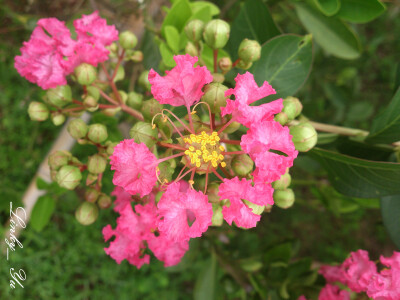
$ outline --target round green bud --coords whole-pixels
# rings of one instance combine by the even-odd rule
[[[98,208],[94,203],[87,202],[83,202],[77,209],[75,213],[76,220],[81,224],[86,226],[91,224],[95,222],[97,220],[98,216],[99,213]]]
[[[131,49],[132,49],[136,46],[138,41],[137,38],[134,33],[133,33],[129,31],[125,31],[119,34],[119,41],[122,48],[126,50]]]
[[[280,179],[274,182],[272,182],[272,187],[277,190],[283,190],[289,187],[291,183],[291,175],[288,173],[284,173],[286,174],[282,175]]]
[[[212,226],[220,226],[223,224],[223,220],[222,207],[219,203],[213,203],[212,206],[213,211],[212,222]]]
[[[118,146],[118,143],[116,142],[110,142],[110,143],[105,145],[107,145],[106,151],[107,155],[111,156],[114,152],[114,149],[117,144]]]
[[[258,42],[254,40],[244,39],[239,46],[238,55],[241,60],[245,62],[253,62],[259,59],[261,55],[261,46]]]
[[[107,164],[107,160],[102,156],[98,154],[96,154],[91,156],[90,156],[88,160],[88,171],[93,174],[99,174],[104,172]]]
[[[93,112],[95,111],[99,108],[98,99],[95,98],[89,95],[87,95],[84,99],[83,104],[85,107],[89,112]]]
[[[146,70],[141,73],[138,79],[138,81],[139,85],[145,89],[145,90],[150,91],[151,91],[151,85],[148,79],[149,71]]]
[[[54,169],[50,169],[50,177],[53,182],[56,182],[57,180],[57,176],[56,178],[58,171]]]
[[[223,131],[225,133],[231,134],[231,133],[235,132],[240,128],[241,124],[237,122],[233,121],[235,122],[230,123]],[[220,129],[222,126],[223,125],[219,126],[218,125],[217,129]]]
[[[48,162],[50,169],[58,170],[59,169],[63,166],[68,164],[69,160],[71,157],[72,156],[70,152],[61,150],[59,150],[49,155]]]
[[[100,194],[97,190],[92,188],[88,188],[85,192],[85,200],[89,202],[94,203],[96,202]]]
[[[297,125],[291,126],[290,127],[290,133],[293,137],[292,140],[295,146],[295,149],[301,152],[306,152],[310,150],[316,145],[318,138],[317,132],[316,131],[312,125],[308,122],[302,122]]]
[[[275,190],[273,196],[274,201],[277,206],[284,209],[290,208],[294,203],[295,199],[295,197],[294,193],[292,189],[287,189],[283,190]]]
[[[62,86],[56,86],[58,87],[52,89],[48,89],[46,92],[46,97],[48,102],[53,105],[57,107],[63,107],[68,104],[72,102],[72,94],[71,89],[69,85],[66,85]]]
[[[240,177],[244,177],[251,173],[253,169],[254,163],[252,159],[246,154],[240,154],[234,156],[231,162],[231,166],[234,173]]]
[[[113,81],[114,83],[118,81],[123,80],[125,77],[125,70],[123,66],[119,66],[117,70],[117,72],[115,76]]]
[[[277,114],[276,114],[274,118],[274,120],[278,122],[283,126],[287,124],[289,120],[287,114],[285,112],[281,112]]]
[[[100,143],[105,141],[108,137],[107,128],[102,124],[97,123],[89,126],[88,131],[88,136],[89,140],[95,143]]]
[[[214,73],[212,74],[213,78],[213,82],[219,83],[223,83],[225,80],[225,76],[223,74],[219,73]]]
[[[154,115],[161,112],[163,107],[158,101],[154,99],[150,99],[150,100],[143,101],[142,109],[142,113],[145,120],[150,121],[153,119]]]
[[[228,89],[229,88],[225,86],[220,83],[211,82],[213,83],[207,84],[204,88],[204,93],[201,99],[201,101],[205,102],[210,106],[211,112],[215,113],[219,112],[221,107],[225,107],[226,105],[226,100],[225,93]]]
[[[98,177],[98,176],[99,175],[95,174],[88,173],[86,180],[86,184],[87,186],[92,184],[97,181]]]
[[[131,128],[129,133],[130,137],[134,139],[136,143],[142,143],[146,144],[147,147],[150,148],[157,142],[158,132],[156,129],[153,129],[151,124],[144,122],[139,121]]]
[[[188,42],[185,47],[185,53],[186,53],[192,56],[198,56],[198,51],[194,44],[192,42]]]
[[[102,194],[99,198],[97,202],[98,206],[102,209],[106,209],[110,207],[112,203],[112,199],[108,196],[104,194]]]
[[[254,214],[260,215],[264,212],[265,206],[261,206],[253,203],[247,200],[243,200],[243,201],[245,204],[246,205],[251,209]]]
[[[55,126],[57,126],[61,125],[65,122],[66,118],[64,114],[57,112],[53,112],[51,115],[51,120]]]
[[[128,95],[125,91],[119,90],[118,89],[118,93],[119,97],[124,104],[126,104],[126,103],[128,99]],[[112,99],[115,99],[113,100],[118,101],[118,98],[116,97],[114,93],[111,93],[110,95]]]
[[[71,136],[75,139],[80,139],[86,136],[86,135],[88,131],[88,127],[86,123],[81,119],[74,119],[68,124],[67,129],[67,130]]]
[[[82,178],[82,175],[78,167],[67,165],[61,167],[57,173],[56,178],[57,182],[61,188],[62,187],[71,190],[75,189],[75,187],[79,185]]]
[[[218,196],[219,190],[219,184],[213,182],[209,184],[207,188],[207,193],[206,193],[208,197],[209,202],[214,203],[219,203],[220,201],[220,197]]]
[[[121,107],[117,107],[115,108],[107,108],[102,110],[102,113],[108,116],[115,116],[120,110],[121,112]]]
[[[290,96],[283,100],[284,109],[281,111],[287,114],[289,121],[290,121],[296,118],[301,112],[303,107],[301,103],[298,98],[292,97]]]
[[[205,26],[203,34],[203,37],[207,45],[211,47],[213,49],[219,49],[224,47],[228,41],[230,32],[230,25],[226,22],[220,19],[216,19],[208,22]]]
[[[247,70],[251,67],[253,63],[251,62],[246,62],[242,60],[240,60],[236,66],[236,67],[240,69]]]
[[[127,105],[132,108],[138,110],[140,110],[143,104],[143,95],[135,92],[130,92],[128,95],[127,101]]]
[[[193,42],[198,42],[201,38],[203,32],[204,26],[204,22],[200,20],[194,19],[196,20],[191,20],[190,23],[189,21],[185,27],[185,32],[189,40]]]
[[[34,101],[30,103],[28,109],[28,113],[31,120],[36,121],[45,121],[49,116],[49,111],[46,105],[40,102],[39,102]]]
[[[100,92],[98,88],[93,86],[87,86],[86,88],[88,96],[90,96],[97,100],[101,99],[100,98]]]
[[[137,63],[142,62],[144,57],[143,52],[139,50],[135,50],[137,51],[132,51],[134,52],[130,55],[129,59],[134,62]]]
[[[222,72],[225,73],[231,70],[232,68],[232,62],[230,58],[228,57],[223,57],[218,61],[218,65]]]
[[[97,72],[96,68],[91,65],[86,63],[82,63],[82,64],[75,68],[74,73],[76,77],[78,83],[82,85],[89,85],[93,83],[96,80],[97,76]]]

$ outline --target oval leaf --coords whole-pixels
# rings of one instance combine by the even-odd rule
[[[54,211],[55,205],[55,200],[51,197],[47,195],[44,195],[39,198],[36,203],[32,211],[30,222],[31,225],[33,229],[37,231],[41,231],[48,223]]]
[[[173,26],[167,25],[169,26],[165,26],[165,37],[168,45],[173,52],[174,50],[174,53],[178,53],[179,49],[180,37],[180,35],[176,28]]]
[[[327,16],[331,16],[335,14],[339,11],[341,4],[339,0],[314,0],[314,2],[320,11]]]
[[[192,11],[188,0],[178,0],[173,3],[173,4],[171,8],[168,12],[163,22],[161,29],[163,36],[165,36],[165,27],[169,25],[174,26],[179,32],[182,31],[187,21],[190,17],[192,15]]]
[[[359,57],[361,53],[361,46],[358,38],[354,32],[343,22],[333,17],[327,17],[317,11],[306,5],[300,4],[295,4],[296,11],[302,23],[308,31],[312,34],[316,41],[326,52],[343,59],[354,59]]]
[[[256,62],[250,70],[254,75],[256,81],[260,86],[264,81],[268,81],[274,88],[280,97],[292,96],[305,82],[311,69],[313,57],[312,45],[312,41],[310,36],[281,35],[269,41],[262,46],[261,58]]]
[[[215,292],[216,278],[216,254],[212,253],[210,260],[205,264],[202,270],[197,278],[194,290],[194,300],[210,300],[214,299]]]
[[[342,2],[341,7],[337,15],[343,19],[355,23],[365,23],[370,21],[376,18],[382,14],[387,8],[378,0],[341,0]]]
[[[381,203],[381,212],[383,220],[384,225],[388,232],[392,240],[400,250],[400,195],[392,195],[394,196],[389,196],[381,198],[380,205]]]

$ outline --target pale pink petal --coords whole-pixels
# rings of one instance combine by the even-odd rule
[[[346,281],[344,272],[341,267],[342,266],[334,266],[325,265],[321,266],[318,272],[319,273],[324,276],[324,277],[328,283],[339,282],[346,284]]]
[[[132,195],[124,190],[122,187],[116,186],[111,194],[111,195],[116,197],[116,199],[114,202],[114,211],[119,212],[127,205],[131,205],[132,199]]]

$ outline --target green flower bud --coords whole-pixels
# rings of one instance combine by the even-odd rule
[[[220,19],[216,19],[208,22],[205,26],[203,34],[203,37],[207,45],[211,47],[213,49],[219,49],[224,47],[228,41],[230,32],[230,27],[228,23]]]
[[[193,42],[198,42],[201,38],[203,32],[204,26],[204,22],[200,20],[195,20],[197,19],[189,21],[185,27],[185,32],[189,40]]]
[[[150,100],[143,101],[142,109],[142,113],[145,120],[150,121],[153,119],[154,115],[161,112],[163,107],[158,101],[154,99],[150,99]]]
[[[95,98],[89,95],[84,98],[83,104],[85,107],[89,112],[93,112],[97,110],[99,108],[98,99]]]
[[[232,68],[232,62],[230,58],[228,57],[224,57],[219,60],[218,65],[222,72],[225,73],[231,70]]]
[[[141,73],[138,79],[138,81],[139,85],[145,89],[145,90],[150,91],[151,91],[151,85],[148,79],[149,71],[146,70]]]
[[[28,113],[31,120],[36,121],[45,121],[49,116],[49,111],[46,105],[40,102],[39,102],[34,101],[30,103],[28,109]]]
[[[280,179],[274,182],[272,182],[272,187],[277,190],[283,190],[290,186],[291,182],[291,176],[288,172],[283,175],[282,175]]]
[[[93,223],[97,220],[98,216],[99,213],[98,208],[95,204],[88,202],[83,202],[77,209],[75,213],[76,220],[81,224],[87,226],[85,225],[89,225]]]
[[[98,206],[102,209],[106,209],[110,207],[112,203],[112,199],[108,196],[104,194],[102,194],[99,198],[97,202]]]
[[[240,128],[241,124],[237,122],[233,122],[227,126],[223,131],[225,133],[231,134],[232,133],[236,131]],[[221,127],[222,128],[223,125],[219,126],[217,128],[218,131]]]
[[[261,46],[258,42],[254,40],[244,39],[239,46],[238,55],[241,60],[245,62],[253,62],[259,59],[261,55]]]
[[[100,194],[97,190],[92,188],[88,188],[85,192],[85,200],[89,202],[94,203],[96,202]]]
[[[251,209],[254,214],[260,215],[264,212],[265,206],[263,206],[257,205],[253,203],[248,201],[249,200],[243,200],[244,203]]]
[[[295,149],[301,152],[306,152],[310,150],[316,145],[317,141],[318,138],[317,133],[313,126],[308,122],[302,122],[297,125],[291,126],[290,127],[290,133],[293,137],[292,140],[295,146]]]
[[[199,53],[198,52],[197,48],[195,46],[192,42],[188,42],[185,47],[185,53],[186,53],[192,56],[198,56]]]
[[[132,51],[134,52],[130,55],[129,59],[136,63],[142,62],[144,57],[143,52],[138,50],[136,51]]]
[[[96,68],[91,65],[86,63],[82,63],[82,64],[75,68],[74,72],[78,83],[82,85],[89,85],[93,83],[96,80],[97,76],[97,72]]]
[[[234,156],[231,162],[231,166],[234,173],[240,177],[244,177],[251,173],[253,169],[254,163],[250,157],[246,154],[240,154]]]
[[[147,147],[150,148],[157,142],[158,132],[156,129],[153,129],[151,124],[139,121],[131,128],[129,133],[130,137],[134,139],[136,143],[142,143],[146,144]]]
[[[54,169],[50,169],[50,177],[53,182],[56,182],[57,180],[57,176],[56,178],[58,171]]]
[[[88,95],[92,97],[98,101],[100,97],[100,92],[98,88],[93,86],[87,86],[86,88]]]
[[[284,190],[275,190],[273,196],[275,204],[276,205],[281,208],[285,209],[289,208],[293,205],[295,200],[295,196],[293,190],[291,189],[286,189]]]
[[[225,76],[223,74],[219,73],[214,73],[212,74],[213,78],[213,82],[218,83],[223,83],[225,80]]]
[[[65,122],[66,118],[62,113],[57,112],[53,112],[51,115],[51,120],[55,126],[57,126],[61,125]]]
[[[128,99],[128,95],[125,91],[119,90],[118,89],[118,93],[119,97],[124,104],[126,103]],[[111,92],[110,97],[113,99],[118,102],[118,99],[114,93],[112,93]]]
[[[61,168],[62,166],[67,165],[69,160],[72,156],[70,152],[61,150],[59,150],[49,155],[48,162],[49,167],[52,169],[57,170]]]
[[[78,167],[67,165],[61,167],[57,173],[56,178],[57,182],[61,188],[62,187],[71,190],[75,189],[75,187],[79,185],[82,178],[82,175]]]
[[[116,43],[114,41],[112,44],[106,47],[109,51],[113,53],[117,53],[118,49],[118,47]]]
[[[125,77],[125,70],[123,66],[119,66],[117,70],[117,72],[114,78],[113,82],[116,82],[124,79]]]
[[[48,89],[46,93],[46,97],[48,102],[57,107],[63,107],[68,104],[72,102],[72,94],[71,89],[69,85],[65,85],[63,86],[56,86],[58,87],[52,89]]]
[[[201,99],[201,101],[205,102],[210,106],[211,112],[215,113],[219,112],[221,107],[225,107],[226,106],[226,102],[225,91],[229,89],[228,88],[220,83],[211,82],[213,83],[207,84],[204,88],[204,93]]]
[[[296,118],[301,112],[303,107],[301,103],[298,98],[292,97],[291,96],[284,99],[283,103],[284,107],[282,111],[283,112],[287,114],[288,118],[290,121]]]
[[[93,124],[89,126],[88,131],[88,137],[92,142],[97,143],[101,143],[105,141],[108,137],[107,128],[102,124],[96,123],[98,124]]]
[[[288,116],[285,112],[281,112],[277,114],[276,114],[274,118],[275,120],[275,121],[279,122],[282,126],[286,125],[288,122],[289,121]]]
[[[138,110],[140,110],[143,104],[143,95],[135,92],[130,92],[128,95],[127,101],[127,105],[132,108]]]
[[[121,107],[117,107],[115,108],[107,108],[102,110],[102,113],[108,116],[115,116],[120,110],[121,112]]]
[[[247,70],[251,67],[253,63],[251,62],[246,62],[242,60],[240,60],[236,66],[236,67],[240,69]]]
[[[213,211],[212,222],[212,226],[220,226],[223,224],[223,220],[222,207],[219,203],[213,203],[212,206]]]
[[[110,156],[114,153],[114,149],[117,144],[118,146],[118,143],[116,142],[111,142],[107,145],[106,152],[108,156]]]
[[[213,182],[209,184],[207,188],[207,193],[206,193],[208,197],[209,202],[214,203],[219,203],[220,201],[220,197],[218,196],[219,190],[219,184]]]
[[[90,156],[88,160],[88,171],[93,174],[99,174],[104,172],[107,164],[107,160],[102,156],[98,154],[96,154],[91,156]]]
[[[119,41],[122,48],[126,50],[131,49],[132,49],[136,46],[138,41],[137,38],[134,33],[133,33],[129,31],[125,31],[119,34]]]
[[[89,173],[86,180],[86,185],[88,186],[92,184],[98,179],[98,175],[97,174],[93,174]]]
[[[81,119],[74,119],[68,124],[67,129],[70,135],[75,139],[80,139],[86,136],[86,135],[88,131],[88,127],[86,123]]]

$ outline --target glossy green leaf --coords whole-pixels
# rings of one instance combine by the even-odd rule
[[[205,263],[203,268],[196,280],[194,291],[194,300],[210,300],[214,299],[216,283],[216,270],[217,264],[216,257],[215,253],[212,253],[211,257],[208,262]]]
[[[32,211],[30,222],[30,226],[37,231],[41,231],[48,223],[54,211],[55,205],[55,201],[52,197],[48,195],[44,195],[39,198],[36,203]]]
[[[355,59],[359,57],[361,53],[361,45],[357,36],[347,25],[338,19],[333,17],[327,17],[316,10],[306,5],[298,3],[299,4],[295,4],[297,14],[302,23],[305,27],[313,36],[315,40],[326,52],[343,59]]]
[[[168,68],[170,68],[175,66],[175,62],[173,58],[174,55],[171,50],[165,43],[161,43],[159,47],[161,56],[164,63]]]
[[[367,137],[366,141],[372,143],[390,143],[395,142],[400,140],[400,87],[399,87],[387,108],[373,120],[373,121],[369,136]]]
[[[180,35],[177,29],[173,26],[167,25],[169,26],[165,26],[165,39],[166,37],[167,44],[173,52],[177,54],[179,50]]]
[[[250,71],[254,76],[256,81],[260,86],[265,80],[270,83],[281,97],[291,96],[303,85],[307,78],[311,69],[313,57],[312,42],[311,36],[282,35],[272,39],[263,45],[260,60],[256,61]]]
[[[378,0],[341,0],[341,7],[337,15],[338,16],[345,20],[356,23],[365,23],[370,21],[376,18],[382,14],[386,9],[385,5]]]
[[[202,7],[193,13],[193,14],[189,20],[193,20],[195,19],[203,21],[205,23],[206,23],[212,19],[212,17],[211,8],[208,6],[204,6]],[[184,34],[184,31],[183,32]]]
[[[379,162],[360,159],[334,152],[317,148],[315,148],[308,154],[318,161],[327,172],[330,181],[334,188],[341,193],[350,197],[367,198],[373,198],[386,196],[400,193],[400,163]]]
[[[400,195],[392,195],[394,196],[389,196],[381,198],[380,205],[381,203],[381,212],[383,220],[384,225],[388,231],[389,235],[398,248],[400,249]]]
[[[187,21],[190,17],[192,14],[192,10],[191,8],[188,0],[178,0],[173,2],[173,4],[171,8],[168,12],[163,22],[161,29],[163,36],[165,36],[165,30],[166,26],[174,26],[179,32],[182,31]]]
[[[213,4],[213,3],[205,1],[195,1],[197,2],[190,3],[193,13],[194,14],[195,14],[199,11],[205,8],[208,8],[210,12],[211,16],[215,16],[219,14],[220,12],[220,10],[217,5]]]
[[[238,48],[243,39],[248,38],[248,39],[257,40],[261,45],[271,38],[280,34],[280,32],[273,20],[266,5],[260,0],[247,0],[242,6],[238,15],[232,23],[230,38],[227,47],[228,51],[231,55],[232,59],[236,60],[238,56]]]
[[[340,0],[314,0],[315,5],[316,5],[321,12],[327,16],[331,16],[335,14],[339,11],[341,5]]]

